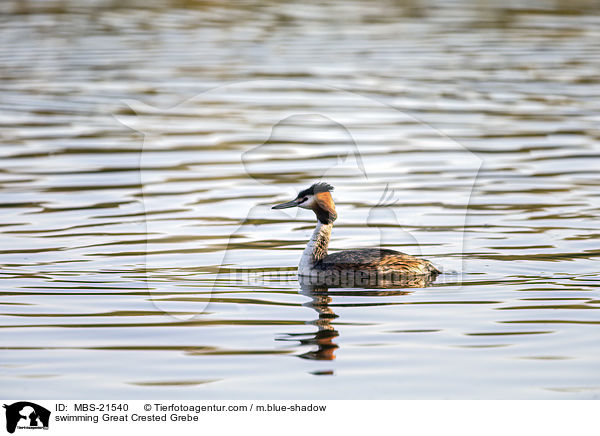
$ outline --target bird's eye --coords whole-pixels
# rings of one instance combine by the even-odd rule
[[[300,201],[303,202],[307,201],[308,197],[305,197]]]

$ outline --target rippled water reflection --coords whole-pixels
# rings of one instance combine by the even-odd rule
[[[598,398],[600,349],[598,216],[600,13],[591,2],[533,2],[526,7],[499,2],[335,1],[317,4],[183,1],[138,3],[99,1],[3,2],[0,33],[1,187],[1,265],[2,391],[5,396],[139,398]],[[331,241],[334,249],[382,245],[427,257],[446,272],[428,288],[368,289],[302,289],[293,277],[299,256],[314,224],[311,214],[269,210],[271,206],[322,177],[334,185],[339,215]]]

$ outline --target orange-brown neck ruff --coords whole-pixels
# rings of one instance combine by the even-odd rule
[[[337,216],[334,203],[330,192],[321,192],[314,195],[315,201],[313,209],[319,221],[324,224],[331,224],[336,220]]]

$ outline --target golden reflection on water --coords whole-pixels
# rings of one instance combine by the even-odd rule
[[[317,327],[317,331],[312,333],[302,334],[290,334],[285,338],[281,338],[277,340],[299,341],[301,345],[316,346],[316,350],[307,351],[298,356],[302,358],[316,360],[331,360],[335,359],[335,352],[340,346],[333,341],[340,335],[332,323],[338,317],[330,306],[332,298],[329,294],[329,288],[313,285],[306,284],[301,286],[300,293],[310,298],[309,302],[302,304],[318,312],[318,318],[308,323]],[[367,295],[405,295],[409,292],[395,289],[390,291],[374,290],[369,291]],[[365,296],[365,289],[347,289],[342,291],[336,290],[336,295],[341,296],[346,295]],[[416,280],[409,285],[403,287],[424,287],[425,281],[420,283]],[[319,372],[317,375],[334,375],[333,371]],[[389,288],[399,287],[390,283]]]

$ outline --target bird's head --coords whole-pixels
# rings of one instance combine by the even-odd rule
[[[313,210],[318,220],[324,224],[329,224],[334,222],[337,216],[333,199],[330,192],[334,189],[332,185],[322,182],[314,184],[308,188],[299,192],[296,198],[291,201],[273,206],[272,209],[282,209],[296,207]]]

